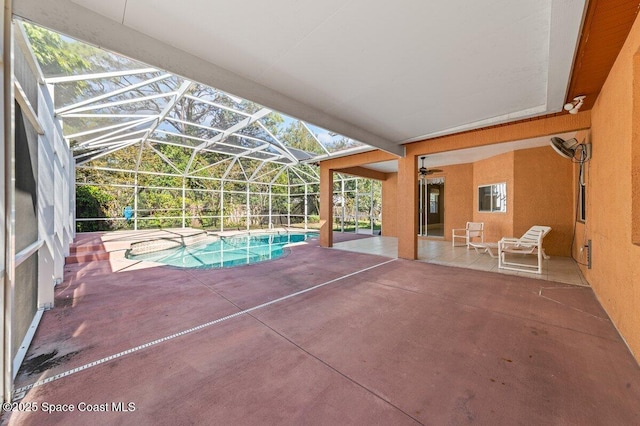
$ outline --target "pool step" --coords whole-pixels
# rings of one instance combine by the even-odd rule
[[[69,249],[70,253],[65,260],[65,264],[72,264],[83,263],[93,261],[110,260],[112,257],[113,246],[109,250],[102,242],[90,241],[80,241],[72,244]]]
[[[79,243],[81,244],[72,244],[70,247],[70,253],[73,255],[81,253],[104,251],[105,251],[104,244],[85,244]]]
[[[83,263],[92,261],[107,260],[111,259],[111,253],[106,251],[102,250],[93,251],[89,251],[83,250],[78,253],[71,253],[65,260],[65,264]]]

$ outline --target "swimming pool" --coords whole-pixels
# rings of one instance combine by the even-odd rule
[[[127,251],[126,258],[133,260],[142,260],[155,262],[178,267],[191,268],[224,268],[255,263],[277,258],[283,255],[285,246],[293,243],[302,242],[308,239],[317,237],[319,233],[311,232],[303,233],[280,233],[258,234],[245,234],[223,237],[217,237],[214,241],[202,242],[196,244],[148,253],[133,255]]]

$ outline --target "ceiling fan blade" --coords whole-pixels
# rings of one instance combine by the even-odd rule
[[[423,177],[436,173],[440,173],[443,171],[440,169],[428,169],[428,168],[424,166],[424,161],[427,157],[421,157],[422,162],[421,166],[418,170],[421,177]]]
[[[422,176],[426,176],[431,175],[436,173],[440,173],[443,171],[440,169],[424,169],[426,170],[421,170],[420,173]]]

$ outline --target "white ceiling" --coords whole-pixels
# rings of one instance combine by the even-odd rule
[[[586,0],[443,0],[439,1],[289,0],[227,2],[202,0],[111,0],[14,0],[14,14],[61,32],[245,98],[391,152],[403,154],[401,143],[558,111],[564,103]]]

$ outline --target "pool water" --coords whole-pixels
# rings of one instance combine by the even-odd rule
[[[284,254],[284,247],[290,244],[304,241],[308,239],[318,237],[317,233],[307,232],[305,233],[291,233],[244,235],[221,237],[214,242],[207,242],[144,254],[134,255],[127,253],[127,258],[134,260],[142,260],[155,262],[178,267],[191,268],[224,268],[255,263],[277,258]]]

